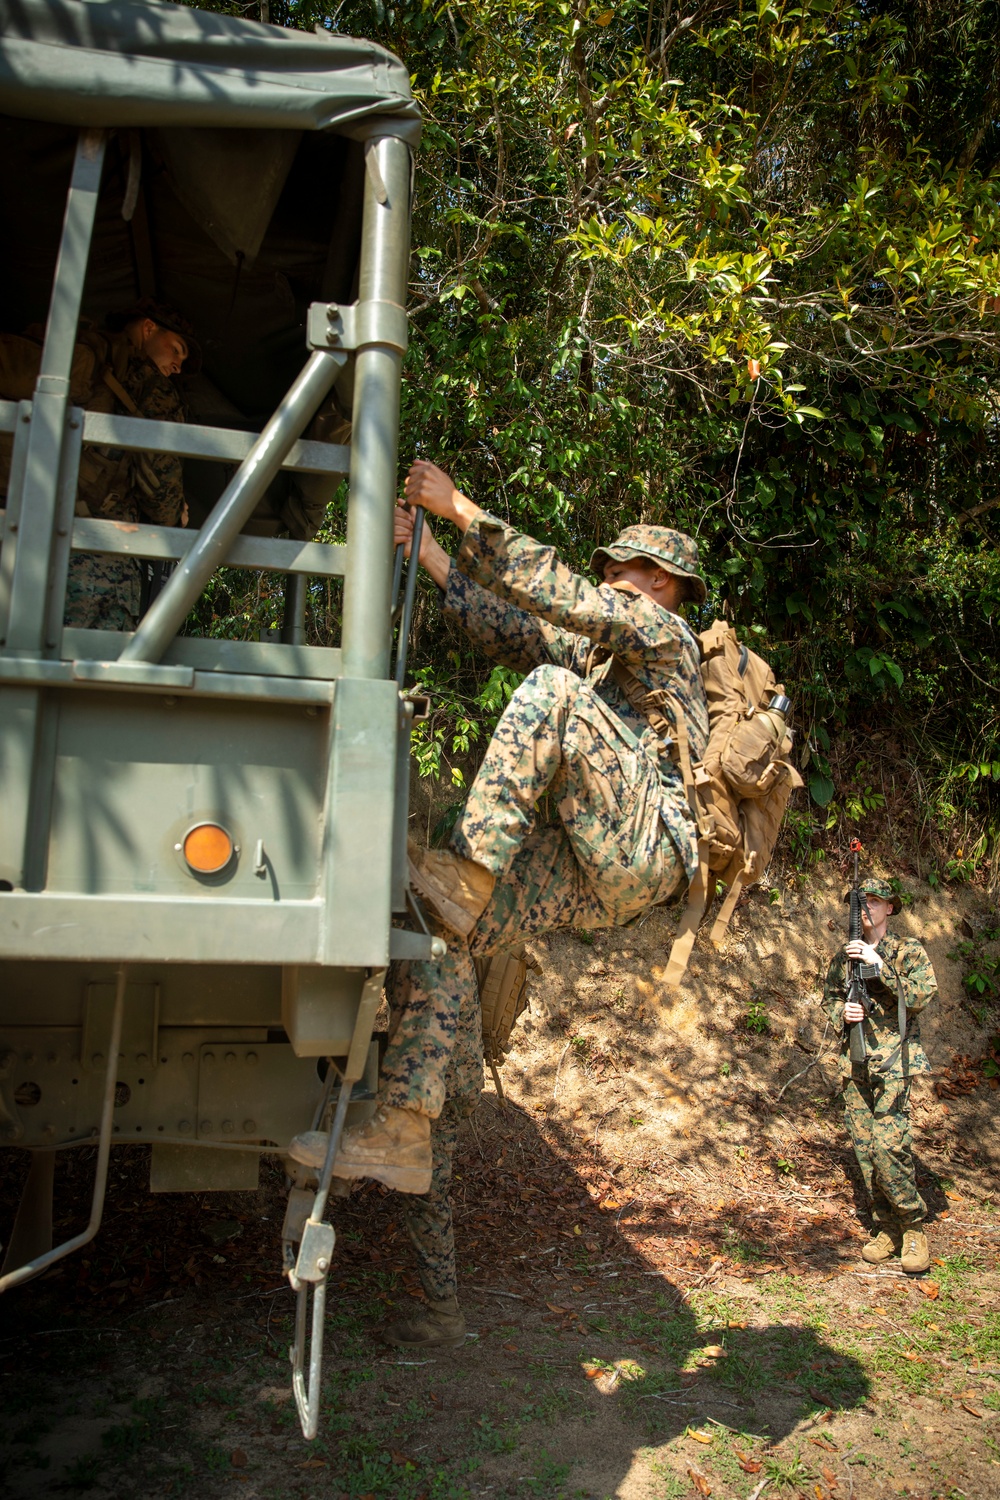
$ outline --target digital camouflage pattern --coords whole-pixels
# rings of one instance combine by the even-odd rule
[[[461,1016],[478,1008],[473,959],[511,946],[526,935],[575,924],[591,928],[617,925],[673,895],[698,865],[683,786],[674,765],[658,755],[655,739],[622,698],[613,680],[593,671],[583,680],[594,641],[622,654],[650,687],[669,687],[684,706],[694,755],[702,754],[707,738],[707,713],[698,667],[698,646],[683,621],[641,596],[595,587],[565,568],[550,550],[486,516],[474,522],[448,580],[444,609],[494,656],[529,673],[502,715],[450,841],[455,852],[486,864],[497,876],[494,890],[468,944],[444,932],[449,947],[445,959],[410,965],[408,998],[381,1067],[383,1101],[438,1116],[445,1098],[445,1074]],[[553,826],[535,827],[535,804],[550,790],[560,820]],[[477,583],[461,569],[478,573]]]
[[[133,523],[144,521],[173,527],[181,524],[184,500],[182,460],[172,455],[87,445],[82,449],[76,507],[78,514]],[[125,332],[107,333],[85,323],[80,327],[72,364],[70,400],[90,411],[135,415],[166,421],[185,420],[179,390],[133,345]],[[65,623],[71,626],[123,630],[135,629],[140,605],[140,576],[136,561],[111,554],[73,554],[69,569]],[[30,399],[38,376],[44,330],[33,326],[23,335],[0,334],[0,398],[16,400]],[[8,441],[0,444],[0,492],[6,492],[10,458]],[[124,401],[106,380],[108,374],[126,395]]]
[[[899,1079],[931,1070],[931,1065],[921,1043],[919,1015],[936,995],[937,985],[930,959],[920,941],[887,931],[875,949],[884,962],[880,977],[867,981],[872,1008],[864,1024],[864,1034],[873,1075],[888,1061],[887,1076]],[[846,996],[846,952],[843,948],[831,962],[824,985],[823,1009],[842,1038],[841,1071],[844,1078],[851,1076],[851,1065],[848,1053],[849,1029],[844,1026],[843,1012]],[[896,978],[901,982],[908,1018],[906,1043],[900,1051]]]
[[[872,1008],[863,1026],[869,1061],[852,1065],[848,1054],[849,1032],[843,1021],[846,983],[846,953],[843,948],[832,960],[824,984],[823,1009],[842,1038],[841,1071],[844,1078],[844,1119],[876,1218],[889,1232],[922,1224],[927,1209],[917,1189],[912,1155],[909,1110],[909,1079],[913,1074],[929,1072],[931,1066],[920,1040],[919,1016],[937,992],[936,980],[927,952],[917,940],[887,932],[875,948],[884,963],[878,978],[867,981]],[[908,1019],[906,1043],[900,1049],[896,979],[901,983]]]
[[[855,1075],[845,1084],[844,1095],[845,1122],[862,1175],[875,1218],[879,1225],[890,1232],[920,1225],[926,1216],[926,1206],[917,1189],[912,1153],[909,1108],[910,1082],[872,1073],[862,1064],[855,1067]]]
[[[77,628],[88,628],[128,632],[136,628],[140,606],[141,582],[137,564],[134,560],[107,554],[73,554],[70,559],[68,570],[64,624]]]
[[[442,1110],[431,1126],[432,1174],[430,1191],[422,1195],[402,1194],[405,1227],[416,1253],[418,1274],[425,1294],[430,1301],[443,1301],[457,1294],[458,1289],[450,1189],[459,1122],[476,1108],[483,1082],[483,1054],[480,1007],[477,1003],[459,1009],[455,1035],[445,1074],[446,1097]],[[396,1035],[407,1008],[413,969],[424,966],[398,963],[391,966],[385,987],[390,1007],[390,1037]]]
[[[623,561],[646,558],[656,561],[667,571],[689,579],[692,585],[692,596],[698,604],[703,603],[707,595],[707,588],[699,570],[699,558],[697,544],[686,534],[669,528],[647,525],[635,525],[624,530],[610,546],[596,549],[592,555],[590,566],[592,571],[603,577],[605,567],[610,560]]]
[[[83,450],[77,505],[96,518],[180,526],[184,502],[182,460],[170,454],[97,447]],[[168,421],[184,421],[183,407],[176,386],[121,333],[107,335],[90,330],[85,342],[93,357],[92,393],[87,408]],[[77,554],[70,560],[65,625],[129,631],[137,628],[141,587],[138,563],[109,554]],[[103,381],[108,370],[130,399],[128,404]]]
[[[663,787],[662,817],[681,851],[689,878],[698,869],[695,839],[679,769],[669,757],[659,753],[656,737],[645,719],[631,706],[610,671],[612,653],[632,669],[645,689],[672,692],[685,716],[692,761],[701,760],[708,738],[708,711],[701,679],[699,644],[684,620],[642,595],[593,584],[564,565],[553,549],[517,532],[490,516],[481,513],[467,530],[455,566],[450,570],[443,601],[444,616],[454,619],[489,656],[523,673],[545,664],[561,667],[587,682],[622,727],[655,759]]]

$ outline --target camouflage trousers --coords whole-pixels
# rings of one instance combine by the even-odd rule
[[[64,622],[66,626],[130,632],[136,629],[140,606],[140,579],[136,561],[104,554],[73,554],[69,564]]]
[[[452,1169],[460,1119],[474,1112],[482,1086],[483,1052],[479,1004],[466,1008],[460,1015],[445,1078],[446,1101],[431,1127],[432,1174],[430,1191],[421,1195],[403,1195],[404,1223],[416,1255],[418,1273],[425,1295],[432,1301],[443,1301],[458,1294],[451,1194]],[[409,1003],[411,964],[392,964],[385,985],[390,1008],[390,1043],[395,1035]]]
[[[532,672],[514,693],[490,743],[450,842],[456,853],[486,865],[497,877],[492,895],[468,943],[444,932],[449,947],[444,959],[410,964],[408,999],[383,1061],[381,1091],[386,1103],[438,1116],[444,1103],[446,1074],[461,1014],[479,1006],[472,958],[504,949],[525,936],[576,924],[591,928],[618,925],[672,896],[686,879],[683,862],[664,825],[660,810],[665,794],[654,759],[583,680],[565,669],[545,665]],[[558,824],[535,828],[535,804],[548,791],[557,805]]]
[[[926,1218],[926,1206],[917,1189],[912,1155],[909,1110],[909,1082],[904,1079],[871,1074],[866,1065],[855,1065],[844,1089],[845,1121],[876,1221],[886,1229],[915,1227]]]

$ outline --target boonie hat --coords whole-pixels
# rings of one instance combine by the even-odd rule
[[[629,561],[635,559],[647,559],[654,562],[666,571],[691,580],[696,602],[702,604],[707,596],[707,588],[699,569],[698,547],[694,540],[684,533],[670,528],[641,524],[626,528],[610,546],[596,549],[591,557],[590,569],[601,577],[609,561]]]
[[[893,912],[898,911],[900,903],[900,897],[893,889],[889,881],[884,878],[870,875],[861,878],[859,882],[859,891],[865,895],[870,895],[893,903]],[[850,898],[850,890],[844,896],[845,904]]]
[[[193,326],[187,318],[171,305],[152,297],[145,297],[123,311],[107,316],[107,326],[114,331],[121,331],[131,323],[140,320],[150,319],[158,325],[181,336],[188,345],[188,355],[183,365],[184,374],[195,374],[201,369],[202,359],[201,348],[194,335]]]

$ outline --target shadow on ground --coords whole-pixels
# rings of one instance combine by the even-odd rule
[[[399,1356],[378,1343],[378,1323],[418,1289],[397,1198],[370,1184],[334,1207],[339,1246],[331,1283],[324,1412],[319,1442],[303,1444],[287,1395],[291,1297],[276,1272],[283,1186],[278,1162],[265,1162],[257,1195],[149,1196],[144,1148],[128,1147],[115,1154],[105,1224],[97,1243],[44,1279],[5,1298],[0,1370],[6,1492],[15,1497],[87,1492],[93,1499],[241,1493],[248,1497],[339,1495],[405,1499],[510,1495],[659,1497],[691,1492],[711,1445],[715,1475],[729,1465],[731,1494],[747,1494],[785,1461],[774,1450],[791,1434],[824,1433],[830,1413],[863,1410],[870,1387],[864,1369],[790,1309],[780,1321],[764,1321],[721,1287],[709,1245],[697,1243],[701,1209],[686,1214],[683,1199],[617,1202],[602,1168],[523,1110],[487,1098],[463,1135],[456,1181],[457,1241],[470,1335],[463,1349],[429,1358]],[[66,1232],[85,1216],[90,1152],[61,1159],[56,1191]],[[686,1489],[678,1490],[662,1451],[689,1432]],[[748,1282],[769,1250],[766,1222],[746,1244]],[[624,1236],[633,1211],[649,1231],[649,1253]],[[5,1211],[11,1214],[21,1162],[10,1152]],[[664,1249],[686,1269],[683,1277],[661,1268]]]

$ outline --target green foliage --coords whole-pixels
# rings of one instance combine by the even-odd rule
[[[704,623],[722,608],[774,663],[793,696],[812,802],[829,808],[838,792],[831,745],[848,725],[896,723],[916,745],[924,763],[953,763],[951,808],[993,816],[1000,759],[997,731],[1000,431],[993,417],[1000,332],[1000,139],[994,93],[995,9],[985,0],[944,0],[936,7],[843,0],[694,7],[690,26],[635,0],[604,10],[573,0],[346,1],[335,9],[312,0],[271,4],[271,20],[373,37],[403,57],[427,120],[417,167],[410,347],[404,369],[402,454],[435,456],[474,497],[585,568],[590,549],[633,521],[669,521],[698,535],[710,588]],[[448,777],[496,708],[470,655],[450,658],[454,637],[427,593],[414,662],[441,694],[435,720],[417,739],[421,771]],[[885,793],[867,779],[844,791],[867,813]],[[337,623],[336,599],[314,612],[317,639]]]
[[[741,1019],[742,1028],[752,1034],[761,1035],[769,1033],[770,1025],[765,1002],[758,1000],[748,1002],[747,1010]]]

